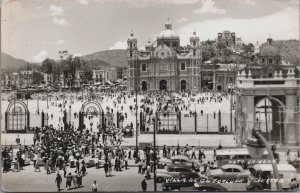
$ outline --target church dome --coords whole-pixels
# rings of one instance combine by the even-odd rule
[[[168,21],[165,25],[165,30],[160,32],[158,36],[157,35],[157,39],[179,39],[179,37],[176,32],[172,30],[172,24]]]
[[[158,36],[158,39],[179,39],[179,37],[175,31],[171,30],[165,30],[161,32],[160,32]]]
[[[280,56],[279,49],[275,46],[272,44],[272,39],[269,38],[268,40],[268,44],[267,45],[263,45],[260,52],[260,56],[267,57],[269,57]]]

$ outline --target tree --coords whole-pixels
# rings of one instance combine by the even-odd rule
[[[59,51],[61,62],[61,67],[63,72],[64,80],[64,85],[67,84],[68,86],[73,87],[75,82],[76,76],[76,70],[79,70],[83,65],[83,61],[78,57],[74,57],[73,55],[68,53],[69,52],[65,50],[63,51]]]
[[[53,72],[53,69],[55,65],[56,62],[52,59],[46,58],[42,63],[42,69],[45,73],[50,74],[54,73]]]
[[[82,82],[86,84],[87,84],[91,81],[93,77],[93,73],[91,65],[89,65],[84,61],[82,61],[82,68],[83,78]]]
[[[251,43],[247,44],[249,45],[243,43],[242,46],[243,51],[246,53],[250,52],[253,53],[254,52],[254,48],[255,48],[253,44]]]
[[[226,48],[226,46],[224,42],[219,41],[218,43],[217,41],[217,49],[222,50]]]
[[[41,84],[41,83],[44,79],[43,75],[39,72],[38,71],[34,71],[32,74],[32,82],[34,85],[38,85]]]

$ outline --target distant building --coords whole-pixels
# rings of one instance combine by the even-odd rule
[[[46,86],[51,86],[53,83],[53,74],[51,74],[43,73],[44,81],[43,79],[42,84],[44,84]]]
[[[232,34],[230,31],[226,30],[221,33],[218,33],[217,42],[223,42],[227,47],[234,48],[236,44],[236,37],[234,31]]]
[[[93,79],[94,85],[102,85],[104,86],[106,82],[107,78],[107,74],[105,70],[93,70],[93,77],[92,75]]]
[[[117,79],[124,79],[127,75],[127,67],[117,67],[116,70],[117,75]]]
[[[242,52],[243,48],[242,44],[243,46],[242,38],[241,37],[237,37],[236,40],[234,50],[237,52]]]
[[[118,79],[117,76],[117,69],[115,68],[112,68],[105,70],[107,74],[106,76],[108,81],[112,82]]]
[[[251,70],[252,78],[278,78],[283,77],[283,78],[287,77],[290,70],[293,69],[298,77],[298,70],[297,70],[295,65],[289,63],[288,66],[286,63],[282,62],[279,48],[275,46],[272,39],[268,37],[267,42],[267,43],[260,46],[260,50],[258,54],[258,58],[257,63],[248,67],[247,70]]]

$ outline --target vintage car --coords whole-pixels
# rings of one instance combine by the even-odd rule
[[[214,169],[209,171],[208,173],[208,177],[213,179],[228,180],[234,180],[243,179],[247,179],[250,174],[251,173],[247,170],[245,170],[239,165],[233,164],[229,164],[221,167],[221,169]],[[243,177],[240,177],[241,176]],[[245,181],[246,183],[246,180]]]
[[[200,166],[196,160],[190,159],[188,157],[181,155],[176,155],[178,156],[174,156],[169,159],[163,158],[163,157],[159,159],[158,164],[158,168],[162,168],[169,165],[173,165],[176,164],[181,165],[185,165],[189,167],[191,169],[196,170],[194,171],[199,172],[200,168]]]
[[[194,183],[194,185],[193,186],[183,187],[178,190],[181,191],[189,191],[194,192],[198,191],[200,192],[205,191],[210,192],[214,192],[218,191],[225,192],[227,191],[227,189],[221,185],[216,183]]]
[[[187,173],[193,173],[193,172],[188,166],[184,165],[169,165],[164,169],[157,169],[156,172],[156,181],[159,183],[163,182],[168,178],[178,178],[180,172]]]

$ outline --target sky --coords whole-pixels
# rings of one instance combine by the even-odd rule
[[[195,30],[200,40],[215,39],[218,33],[227,30],[235,32],[237,37],[241,37],[244,43],[264,43],[268,37],[278,40],[295,39],[299,40],[299,0],[3,0],[1,7],[1,46],[2,51],[14,57],[24,59],[30,62],[41,62],[46,58],[59,59],[58,51],[65,50],[74,55],[80,56],[111,49],[126,49],[126,42],[132,30],[138,41],[138,47],[142,48],[147,42],[155,40],[160,31],[164,30],[164,25],[169,19],[173,26],[173,30],[180,36],[181,46],[189,44],[189,38]]]

